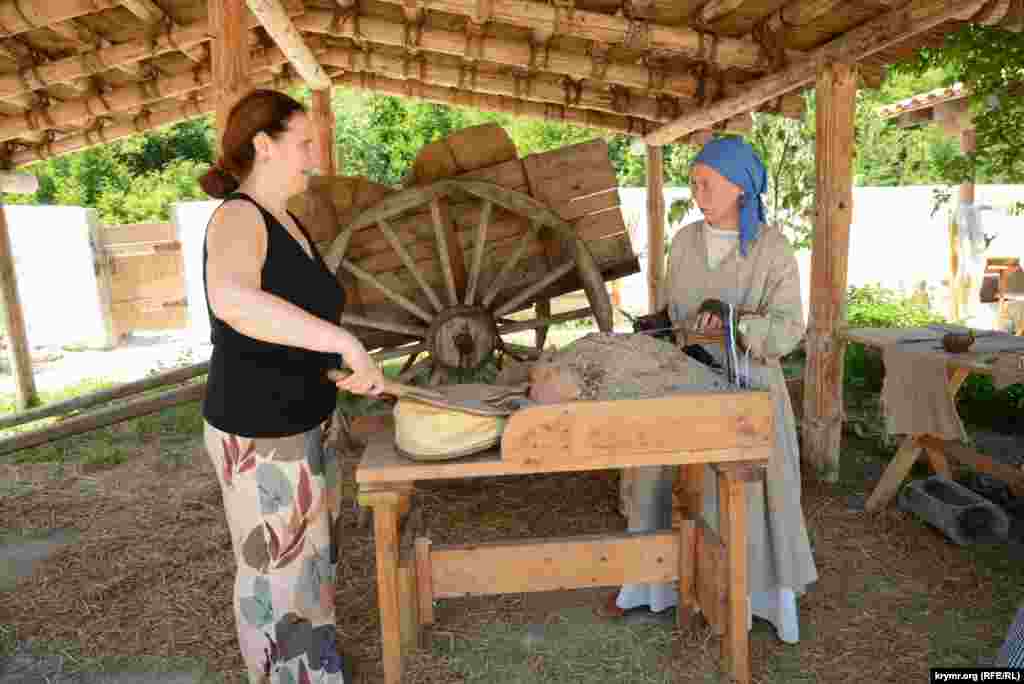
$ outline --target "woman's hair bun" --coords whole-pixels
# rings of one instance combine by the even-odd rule
[[[218,162],[211,166],[209,170],[199,179],[199,183],[204,192],[210,196],[221,200],[239,188],[239,181]]]

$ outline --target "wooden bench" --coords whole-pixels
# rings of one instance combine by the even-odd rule
[[[680,582],[679,625],[685,627],[699,610],[720,638],[722,667],[735,682],[749,683],[748,604],[745,482],[761,479],[774,442],[773,403],[766,391],[683,394],[654,399],[580,402],[528,408],[510,416],[500,448],[471,458],[442,462],[414,462],[396,453],[392,432],[379,433],[368,445],[356,473],[360,503],[373,509],[378,589],[385,683],[400,684],[404,654],[418,643],[420,626],[432,624],[434,600],[454,597],[620,585],[628,582]],[[599,535],[455,546],[434,546],[428,538],[418,537],[404,556],[400,547],[400,517],[409,510],[415,481],[611,469],[649,465],[681,465],[693,514],[677,530]],[[704,464],[712,464],[717,471],[720,507],[717,534],[699,517],[700,477]]]

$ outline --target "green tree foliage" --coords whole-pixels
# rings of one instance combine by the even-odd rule
[[[944,181],[954,184],[973,177],[979,182],[1002,183],[1024,183],[1024,150],[1020,143],[1020,133],[1024,128],[1024,34],[978,25],[968,25],[949,36],[941,48],[921,50],[914,60],[900,66],[900,71],[911,76],[938,70],[943,74],[945,83],[961,82],[969,87],[977,137],[977,153],[965,157],[955,149],[937,160],[936,166]]]
[[[215,135],[210,117],[202,117],[43,162],[30,165],[25,169],[39,177],[39,189],[33,195],[14,195],[5,199],[12,203],[76,205],[97,208],[101,222],[112,224],[167,220],[171,204],[176,201],[205,198],[197,180],[213,157]]]

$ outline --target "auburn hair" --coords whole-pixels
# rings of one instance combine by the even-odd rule
[[[221,141],[221,156],[200,179],[200,185],[207,194],[216,198],[223,198],[237,189],[242,181],[251,173],[256,155],[254,140],[259,133],[265,133],[274,139],[285,131],[292,116],[305,110],[302,104],[286,94],[274,90],[258,89],[246,95],[233,106],[228,116]]]

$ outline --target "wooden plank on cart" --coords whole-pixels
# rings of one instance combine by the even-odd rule
[[[618,585],[628,582],[670,582],[678,578],[679,536],[672,532],[629,533],[534,540],[524,543],[506,542],[458,546],[435,546],[430,555],[434,598],[439,598],[559,590],[575,588]]]

